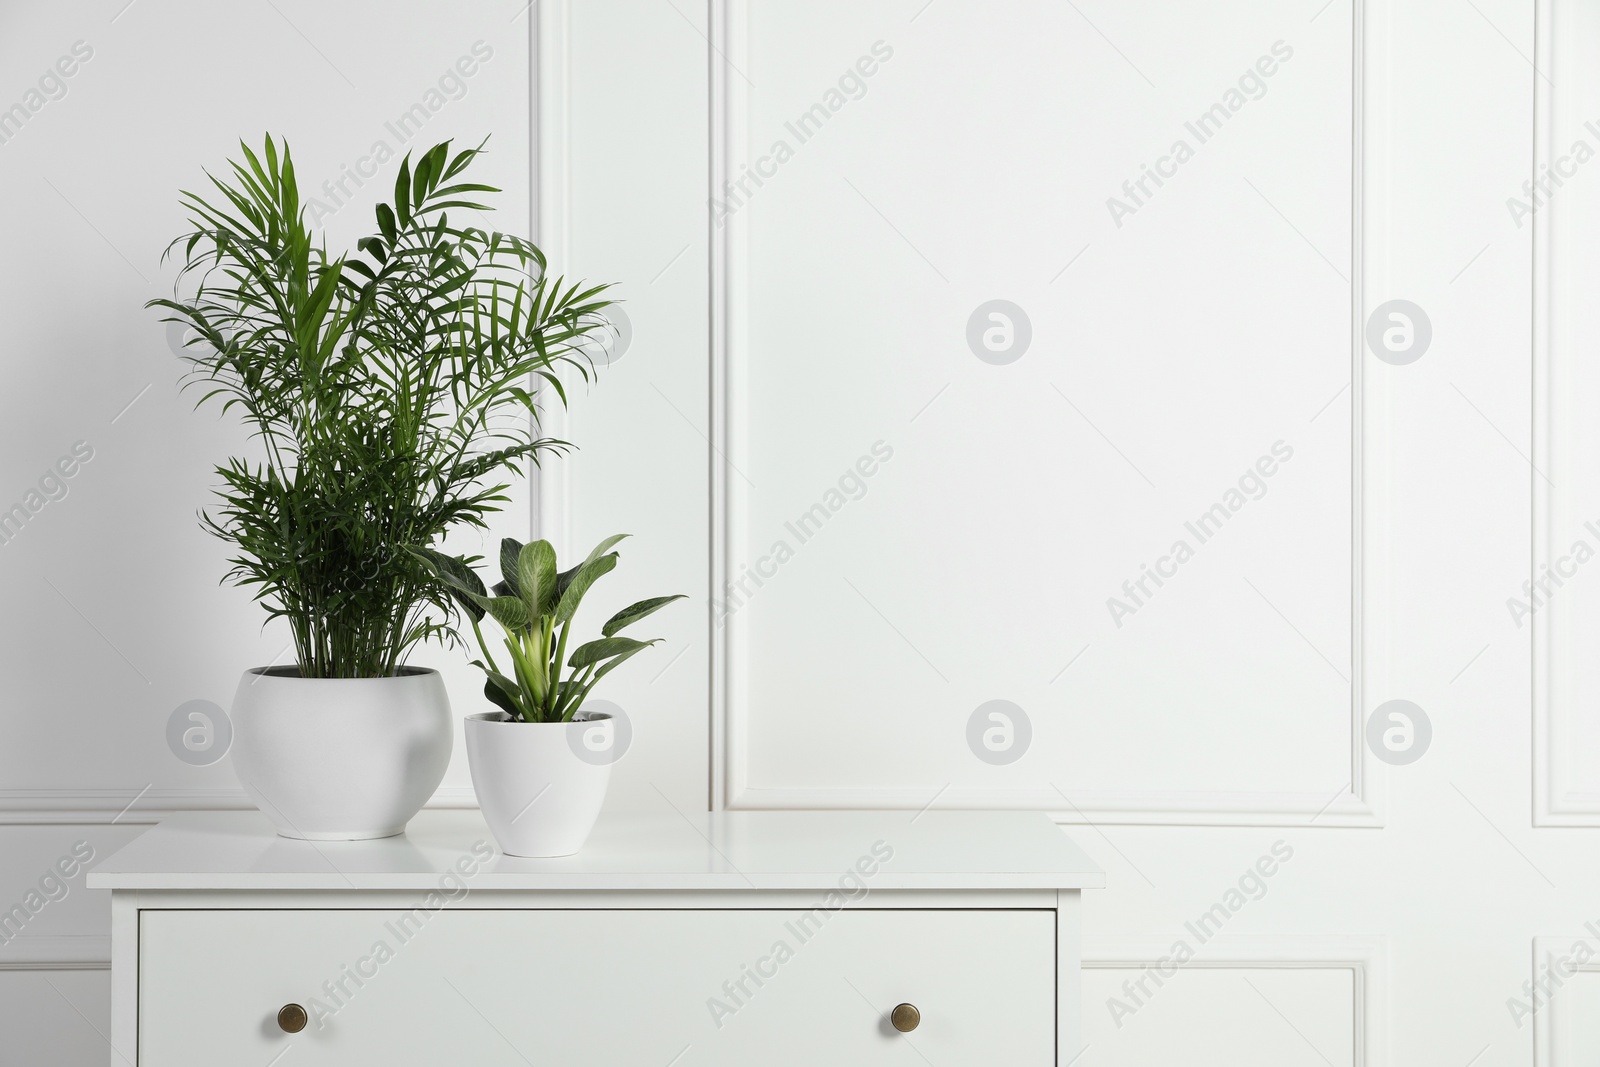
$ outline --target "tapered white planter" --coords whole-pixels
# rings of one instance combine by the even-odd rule
[[[448,696],[438,671],[404,667],[397,676],[361,679],[306,679],[292,666],[248,670],[242,678],[231,709],[234,737],[230,755],[236,773],[247,794],[285,837],[310,840],[355,840],[396,836],[436,790],[448,765],[454,737]]]
[[[524,857],[555,857],[575,854],[587,839],[602,808],[609,782],[610,760],[593,754],[611,750],[605,735],[614,730],[614,721],[602,716],[566,723],[523,723],[509,720],[501,711],[470,716],[463,721],[472,781],[482,812],[503,853]]]

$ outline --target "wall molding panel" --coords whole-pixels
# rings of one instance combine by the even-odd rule
[[[1563,649],[1557,648],[1565,635],[1563,621],[1547,612],[1531,616],[1533,733],[1534,764],[1532,785],[1535,825],[1600,825],[1600,806],[1583,804],[1570,794],[1558,744],[1566,708],[1560,690]],[[1551,252],[1552,220],[1549,210],[1535,216],[1533,243],[1533,467],[1549,473],[1558,459],[1560,440],[1554,420],[1557,369],[1552,363],[1552,318],[1551,285],[1558,266]],[[1551,489],[1552,484],[1536,476],[1532,481],[1533,501],[1531,512],[1533,553],[1530,562],[1530,580],[1552,562],[1551,538],[1566,516],[1558,514],[1559,497]],[[1550,161],[1553,111],[1569,104],[1554,88],[1535,79],[1534,172]],[[1539,0],[1537,8],[1536,63],[1550,71],[1557,50],[1551,27],[1555,0]]]
[[[1595,263],[1585,256],[1583,237],[1570,237],[1584,220],[1576,191],[1539,207],[1533,218],[1533,345],[1532,554],[1528,578],[1550,590],[1527,618],[1532,646],[1533,798],[1535,826],[1600,826],[1600,783],[1584,789],[1571,772],[1576,736],[1572,714],[1580,702],[1578,673],[1588,658],[1586,636],[1575,631],[1581,622],[1574,598],[1582,595],[1559,587],[1577,574],[1569,553],[1575,537],[1595,540],[1584,524],[1600,516],[1585,514],[1580,499],[1583,464],[1576,439],[1586,421],[1579,395],[1595,396],[1581,372],[1589,339],[1575,293],[1594,280]],[[1589,57],[1583,46],[1600,34],[1600,25],[1577,4],[1539,0],[1536,11],[1536,64],[1550,77],[1534,79],[1534,174],[1547,173],[1556,163],[1599,97],[1595,85],[1580,76]]]
[[[1535,1006],[1533,1012],[1533,1067],[1566,1067],[1581,1062],[1572,1055],[1570,1036],[1571,1010],[1564,1006],[1566,1000],[1560,988],[1541,1005]],[[1593,949],[1593,942],[1581,937],[1538,936],[1532,939],[1532,965],[1531,976],[1536,983],[1544,976],[1547,961],[1566,957],[1575,942],[1588,942]],[[1600,956],[1581,963],[1572,960],[1572,973],[1563,976],[1563,982],[1579,975],[1600,973]]]
[[[1389,1060],[1389,1009],[1387,943],[1382,937],[1342,936],[1323,937],[1291,935],[1220,936],[1205,944],[1200,954],[1183,966],[1181,970],[1346,970],[1352,974],[1353,1067],[1387,1067]],[[1084,969],[1145,970],[1170,955],[1172,940],[1146,936],[1090,936],[1085,937],[1083,960]],[[1096,1007],[1085,1003],[1086,1012]]]
[[[1367,455],[1381,455],[1388,407],[1363,374],[1362,326],[1366,271],[1373,225],[1366,212],[1370,136],[1366,2],[1356,0],[1351,9],[1353,114],[1350,286],[1352,403],[1351,468],[1351,676],[1349,680],[1348,783],[1343,792],[1128,790],[1063,789],[1061,780],[989,787],[930,781],[924,786],[768,785],[750,767],[751,701],[747,694],[751,664],[745,614],[736,612],[712,629],[711,724],[714,809],[896,808],[918,810],[931,806],[1039,809],[1065,824],[1102,822],[1153,825],[1298,825],[1324,827],[1378,827],[1384,825],[1383,768],[1369,756],[1363,730],[1370,699],[1383,700],[1369,655],[1387,609],[1381,565],[1369,567],[1368,541],[1384,540],[1386,478],[1369,476]],[[755,417],[745,400],[749,357],[746,314],[750,228],[746,213],[735,212],[724,225],[710,224],[711,415],[712,602],[753,562],[748,535],[750,420]],[[710,0],[711,167],[708,184],[713,198],[748,155],[750,68],[748,0]]]

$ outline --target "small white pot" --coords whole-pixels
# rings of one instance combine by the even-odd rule
[[[608,717],[598,715],[565,723],[528,723],[512,721],[502,711],[469,716],[463,722],[472,781],[482,812],[504,854],[523,857],[552,857],[572,855],[580,849],[590,833],[602,807],[610,778],[610,761],[602,755],[612,749],[603,735],[596,743],[595,732],[613,732],[615,723]]]
[[[308,840],[357,840],[396,836],[436,790],[448,766],[453,738],[449,701],[441,676],[432,669],[404,668],[392,677],[356,679],[301,678],[296,667],[251,668],[241,679],[231,714],[234,736],[230,753],[233,767],[247,794],[285,837]]]

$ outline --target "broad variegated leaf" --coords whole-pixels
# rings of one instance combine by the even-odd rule
[[[430,572],[444,584],[458,604],[476,621],[482,620],[485,610],[478,599],[485,597],[486,591],[482,582],[465,560],[447,555],[430,548],[408,546],[407,551],[419,559]]]
[[[498,597],[490,598],[484,597],[480,602],[487,612],[508,631],[521,633],[529,629],[532,618],[523,600],[518,597]]]
[[[549,542],[541,539],[525,545],[519,552],[517,571],[517,583],[524,602],[528,607],[531,615],[544,615],[549,613],[549,605],[555,603],[556,569],[556,554]]]
[[[572,618],[587,591],[599,577],[615,568],[618,558],[617,553],[610,553],[585,563],[579,568],[578,572],[562,593],[554,612],[557,623],[565,623]]]
[[[631,624],[653,613],[668,604],[679,599],[685,599],[685,594],[652,598],[638,602],[618,612],[602,628],[603,637],[610,637]]]
[[[500,560],[503,582],[509,587],[513,596],[520,596],[518,569],[518,561],[523,545],[512,538],[504,538],[501,543]]]
[[[484,690],[484,696],[512,717],[520,720],[525,718],[519,703],[520,691],[514,682],[494,672],[485,670],[487,675]]]
[[[597,682],[607,674],[637,653],[659,642],[660,638],[647,641],[639,642],[639,647],[623,653],[601,666],[591,681],[591,685]]]
[[[609,536],[601,541],[591,552],[585,560],[585,564],[592,563],[610,550],[622,540],[632,535],[624,534]]]
[[[568,666],[576,668],[582,668],[610,658],[634,653],[656,642],[653,641],[640,641],[624,637],[613,637],[600,639],[586,643],[574,651],[569,659]]]
[[[494,682],[486,680],[483,692],[485,697],[514,720],[520,720],[522,716],[515,703],[501,691],[497,688]]]

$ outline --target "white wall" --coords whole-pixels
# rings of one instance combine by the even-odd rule
[[[594,534],[635,494],[669,489],[710,520],[711,596],[738,606],[708,637],[713,804],[730,807],[990,805],[1047,809],[1110,870],[1111,887],[1087,900],[1086,1063],[1535,1063],[1534,1026],[1507,1006],[1533,976],[1535,941],[1569,950],[1595,912],[1593,716],[1585,713],[1586,576],[1566,584],[1571,654],[1550,668],[1577,687],[1533,723],[1530,626],[1507,610],[1528,574],[1531,427],[1532,225],[1507,209],[1531,171],[1535,82],[1567,92],[1566,144],[1600,103],[1578,74],[1595,41],[1569,25],[1565,80],[1535,55],[1533,3],[1017,3],[595,4],[548,5],[565,63],[544,73],[560,97],[540,132],[567,161],[547,206],[580,263],[600,262],[641,289],[637,347],[570,423],[589,448],[555,488],[572,522]],[[1296,455],[1119,628],[1105,603],[1281,438]],[[1258,95],[1118,227],[1105,201],[1177,138],[1279,39],[1295,49]],[[1026,309],[1032,346],[1003,367],[976,359],[964,337],[969,314],[997,297]],[[1585,519],[1581,337],[1565,351],[1567,422],[1547,418],[1538,433],[1571,442],[1571,468],[1546,472]],[[1368,316],[1393,299],[1421,306],[1433,329],[1430,348],[1409,365],[1380,359],[1364,343]],[[968,749],[969,716],[991,698],[1026,710],[1033,738],[1021,759],[996,767]],[[1421,706],[1433,731],[1421,759],[1392,767],[1366,741],[1368,716],[1396,698]],[[1558,990],[1538,1057],[1593,1055],[1586,974]],[[1294,853],[1202,948],[1184,924],[1224,901],[1278,841]],[[879,439],[895,450],[811,535],[789,529]],[[880,41],[893,49],[809,137],[787,128]],[[1183,939],[1199,950],[1193,965],[1134,996],[1123,991]],[[1590,242],[1576,229],[1568,274],[1544,280],[1579,308]],[[1558,805],[1533,752],[1563,755]],[[730,215],[720,181],[759,173]],[[685,554],[706,548],[687,529],[659,533]],[[1542,26],[1560,31],[1582,5],[1561,3]],[[708,339],[678,303],[711,310]],[[1581,214],[1585,195],[1569,183],[1559,203]],[[607,146],[642,146],[620,168]],[[696,182],[699,211],[677,192]]]
[[[8,911],[80,839],[105,856],[165,809],[241,803],[228,763],[195,768],[173,757],[164,738],[168,717],[188,700],[228,705],[242,669],[288,657],[286,630],[261,626],[261,614],[239,590],[219,586],[226,547],[198,530],[195,512],[208,501],[212,467],[242,443],[242,433],[175,387],[181,367],[146,299],[170,292],[173,274],[160,252],[185,224],[176,196],[268,131],[290,139],[303,186],[314,192],[384,144],[397,153],[454,136],[469,144],[493,133],[482,176],[503,188],[496,225],[527,233],[532,219],[531,25],[521,0],[459,6],[447,15],[429,3],[326,5],[289,0],[237,6],[168,0],[82,4],[0,4],[0,110],[23,104],[26,121],[0,127],[0,194],[5,201],[0,280],[0,316],[7,324],[0,412],[0,509],[11,509],[80,441],[93,455],[0,551],[0,599],[11,607],[0,626],[5,695],[0,700],[0,898]],[[83,889],[80,873],[15,942],[0,946],[0,1063],[104,1063],[108,903]],[[348,179],[326,224],[335,244],[365,232],[382,182],[359,188]],[[470,668],[431,651],[426,662],[449,662],[452,696],[461,708],[479,699]],[[523,486],[496,533],[527,537],[532,493]],[[471,798],[464,757],[459,751],[438,801],[459,804]],[[418,127],[396,131],[400,116],[419,103]]]
[[[1052,3],[553,0],[462,5],[112,3],[94,6],[0,5],[0,110],[83,40],[94,53],[0,150],[0,310],[9,328],[0,431],[0,507],[10,507],[78,440],[95,455],[0,553],[6,744],[0,746],[0,907],[19,900],[80,839],[104,855],[162,809],[238,803],[228,764],[194,769],[166,750],[167,716],[189,699],[227,704],[240,669],[285,655],[242,593],[216,585],[225,551],[195,528],[214,464],[240,436],[174,389],[178,366],[144,301],[171,283],[159,249],[182,225],[174,193],[266,129],[288,135],[312,185],[354,163],[479,40],[494,51],[417,140],[492,134],[503,228],[539,228],[558,265],[622,286],[634,342],[554,427],[583,448],[541,483],[542,528],[564,550],[635,532],[615,594],[688,591],[697,606],[659,617],[671,651],[626,673],[609,695],[631,715],[636,746],[618,766],[612,804],[637,807],[1010,806],[1050,810],[1111,875],[1086,904],[1085,1063],[1553,1063],[1600,1052],[1592,973],[1568,981],[1536,1027],[1507,1010],[1547,948],[1562,953],[1600,916],[1588,635],[1597,602],[1583,568],[1541,614],[1535,718],[1530,633],[1506,608],[1529,572],[1529,497],[1536,486],[1553,565],[1581,535],[1597,488],[1585,420],[1590,169],[1551,197],[1538,420],[1532,423],[1533,223],[1512,218],[1539,128],[1560,153],[1600,111],[1600,86],[1584,68],[1600,29],[1572,0],[1546,0],[1537,54],[1532,0]],[[104,966],[107,909],[78,883],[0,956],[0,1062],[102,1063],[105,1001]],[[1281,40],[1294,51],[1223,129],[1118,226],[1105,204]],[[1106,604],[1281,439],[1295,453],[1119,627]],[[1136,998],[1124,993],[1281,841],[1294,852],[1187,966]],[[1394,298],[1425,309],[1433,343],[1409,366],[1379,361],[1363,343],[1367,315]],[[1422,706],[1434,735],[1416,763],[1390,767],[1366,743],[1367,716],[1391,698]],[[1033,340],[1015,363],[990,365],[967,346],[968,316],[994,298],[1025,309]],[[1033,737],[1014,763],[984,763],[967,745],[970,716],[993,698],[1022,707]],[[728,217],[707,201],[782,138],[794,149]],[[865,56],[872,70],[804,143],[787,128]],[[337,242],[367,217],[371,188],[329,224]],[[830,517],[805,543],[785,526],[820,502]],[[471,670],[447,665],[458,709],[477,700]],[[533,495],[524,489],[502,532],[523,536]],[[436,802],[469,802],[459,759]],[[544,38],[536,122],[531,18]],[[746,565],[762,568],[720,620]]]

